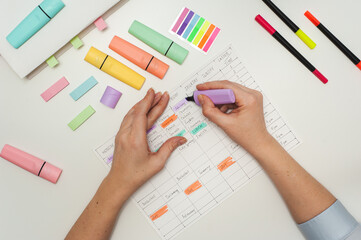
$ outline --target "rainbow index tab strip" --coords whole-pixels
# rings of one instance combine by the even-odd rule
[[[220,31],[220,29],[210,22],[193,11],[185,7],[180,11],[180,12],[171,27],[170,32],[176,35],[181,39],[204,53],[208,53],[209,49],[213,44]]]

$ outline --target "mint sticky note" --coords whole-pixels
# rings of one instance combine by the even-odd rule
[[[79,49],[82,45],[83,47],[83,43],[82,40],[77,36],[75,36],[74,38],[70,40],[70,42],[76,50],[77,49]]]
[[[57,59],[53,56],[52,56],[46,60],[46,62],[49,66],[49,67],[53,68],[54,67],[59,63]]]
[[[74,90],[70,93],[70,96],[76,101],[86,93],[98,83],[96,79],[92,76],[84,82]]]
[[[79,127],[96,112],[95,111],[90,105],[86,108],[71,121],[68,125],[73,131],[74,131]]]

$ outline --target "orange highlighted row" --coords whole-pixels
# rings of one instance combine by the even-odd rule
[[[161,125],[162,128],[165,128],[177,119],[177,115],[173,114],[173,115],[164,121]]]
[[[192,184],[184,191],[186,195],[189,195],[203,186],[201,184],[198,180]]]
[[[166,204],[165,206],[164,206],[158,210],[153,214],[150,217],[151,220],[154,221],[163,215],[168,211],[168,208]]]
[[[229,157],[227,158],[219,164],[218,164],[217,168],[221,171],[219,172],[222,172],[228,168],[230,166],[236,162],[234,161],[232,161],[232,157]]]

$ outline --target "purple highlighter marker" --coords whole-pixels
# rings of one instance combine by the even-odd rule
[[[196,103],[196,104],[200,106],[200,104],[198,100],[198,96],[201,95],[205,95],[209,97],[215,105],[230,104],[236,103],[235,102],[235,96],[232,90],[230,89],[213,89],[215,90],[194,91],[194,92],[193,96],[189,97],[186,98],[187,101],[192,101]]]

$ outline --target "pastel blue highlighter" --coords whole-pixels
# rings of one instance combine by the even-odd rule
[[[15,48],[17,49],[25,43],[29,39],[35,34],[55,16],[65,5],[61,0],[45,0],[39,5],[24,19],[22,21],[6,38],[9,43]]]

